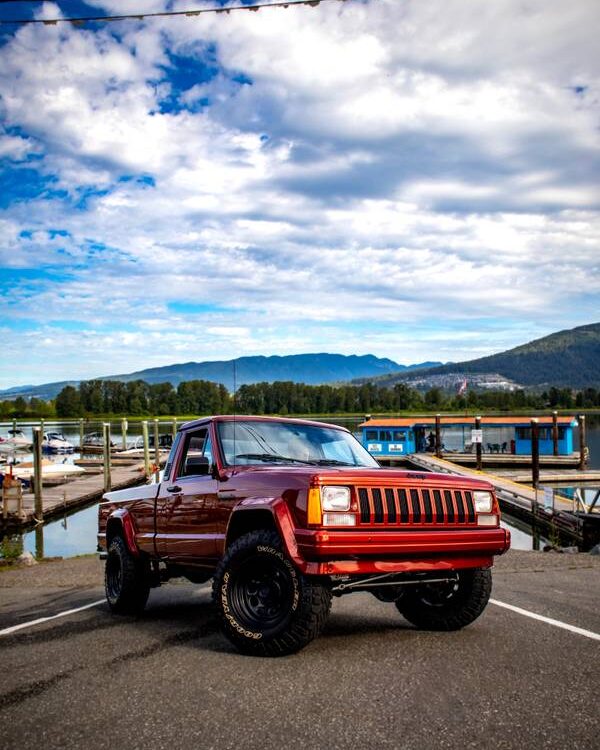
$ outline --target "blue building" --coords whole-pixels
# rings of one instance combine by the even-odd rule
[[[390,459],[402,457],[412,453],[431,451],[435,450],[435,417],[430,417],[393,418],[370,419],[360,425],[363,446],[375,457]],[[527,417],[481,417],[482,451],[486,453],[521,455],[531,455],[531,419]],[[445,453],[474,453],[475,445],[472,441],[472,431],[475,427],[475,419],[471,417],[441,417],[440,422],[442,448]],[[574,450],[574,429],[578,424],[574,417],[557,417],[558,437],[558,455],[565,456],[572,455]],[[552,417],[538,417],[540,455],[553,455],[554,449]]]

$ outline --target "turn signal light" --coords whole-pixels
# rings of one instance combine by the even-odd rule
[[[323,525],[328,526],[356,526],[356,516],[351,513],[342,513],[338,512],[336,513],[324,513],[323,518]]]
[[[310,488],[308,492],[307,511],[307,520],[309,524],[321,525],[321,494],[319,488]]]
[[[483,514],[479,513],[477,517],[477,526],[497,527],[499,524],[499,517],[494,514]]]

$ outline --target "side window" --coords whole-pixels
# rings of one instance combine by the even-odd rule
[[[389,431],[380,431],[379,436],[380,434],[380,440],[388,442],[391,441],[391,432]]]
[[[393,433],[393,437],[394,441],[403,441],[407,438],[404,431],[394,431]]]
[[[173,465],[179,444],[180,443],[181,433],[178,432],[175,437],[163,474],[163,480],[168,480],[171,474],[172,468],[173,470]]]
[[[213,465],[213,455],[211,441],[210,436],[211,435],[207,434],[203,449],[203,455],[208,459],[209,465]]]
[[[367,430],[366,433],[366,440],[369,441],[373,441],[378,439],[378,434],[376,430]]]
[[[210,448],[210,440],[208,435],[208,431],[205,427],[204,429],[189,433],[185,437],[185,444],[179,465],[177,474],[178,478],[205,474],[208,472],[202,468],[206,462],[202,460],[205,455],[208,458],[209,464],[212,463],[212,452]],[[208,447],[208,453],[205,451]]]

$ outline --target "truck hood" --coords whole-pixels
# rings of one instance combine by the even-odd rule
[[[263,474],[273,477],[289,477],[293,476],[299,481],[305,481],[307,485],[314,483],[353,484],[359,483],[384,485],[385,484],[412,484],[423,481],[427,486],[464,487],[488,490],[492,488],[489,482],[469,477],[429,472],[381,468],[336,466],[324,467],[289,465],[279,465],[255,466],[239,466],[227,470],[228,477],[241,479],[245,476],[254,477]]]

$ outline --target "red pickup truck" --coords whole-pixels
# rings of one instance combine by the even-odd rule
[[[160,483],[107,493],[99,508],[99,548],[106,560],[105,585],[108,603],[115,613],[136,614],[144,608],[151,588],[172,577],[183,576],[196,583],[213,579],[213,597],[226,636],[243,654],[282,655],[298,651],[318,634],[328,617],[332,596],[367,590],[381,600],[392,603],[405,618],[422,629],[455,630],[469,624],[481,614],[490,596],[493,557],[509,549],[510,534],[500,526],[499,508],[492,487],[486,482],[430,473],[381,468],[349,431],[336,425],[281,418],[217,416],[188,422],[179,429]]]

